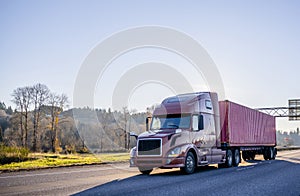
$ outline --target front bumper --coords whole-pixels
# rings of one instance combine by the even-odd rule
[[[185,158],[183,157],[178,157],[174,158],[168,157],[148,157],[144,156],[142,157],[131,157],[130,160],[130,167],[135,167],[154,168],[158,168],[156,167],[163,168],[173,168],[184,167]]]

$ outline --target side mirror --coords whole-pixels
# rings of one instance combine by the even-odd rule
[[[138,136],[136,133],[132,132],[130,132],[130,136],[132,136],[136,138],[137,140]]]
[[[203,130],[204,128],[204,120],[203,115],[199,115],[198,128],[198,130]]]
[[[151,121],[152,117],[147,117],[146,120],[146,131],[149,131],[149,125]]]

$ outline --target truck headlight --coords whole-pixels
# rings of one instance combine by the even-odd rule
[[[136,147],[133,147],[130,152],[130,157],[135,157],[136,155]]]
[[[179,147],[177,147],[168,152],[167,157],[178,157],[181,153],[181,148]]]

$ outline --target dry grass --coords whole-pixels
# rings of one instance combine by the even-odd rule
[[[129,160],[129,153],[100,154],[96,155],[91,154],[87,154],[81,155],[83,154],[65,155],[56,154],[40,153],[30,153],[29,156],[29,160],[18,162],[14,162],[7,164],[0,165],[0,171],[14,171],[32,169],[46,168],[57,167],[67,166],[80,165],[84,165],[99,164],[109,162],[109,163],[116,162],[124,162]]]

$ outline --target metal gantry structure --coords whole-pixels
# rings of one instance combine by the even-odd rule
[[[300,107],[275,107],[271,108],[258,108],[256,109],[262,112],[266,113],[275,117],[288,117],[290,121],[291,120],[300,120]]]
[[[288,107],[281,107],[263,108],[258,108],[256,109],[260,111],[276,117],[288,117],[290,121],[299,120],[300,120],[300,99],[291,99],[289,100],[288,101]]]

